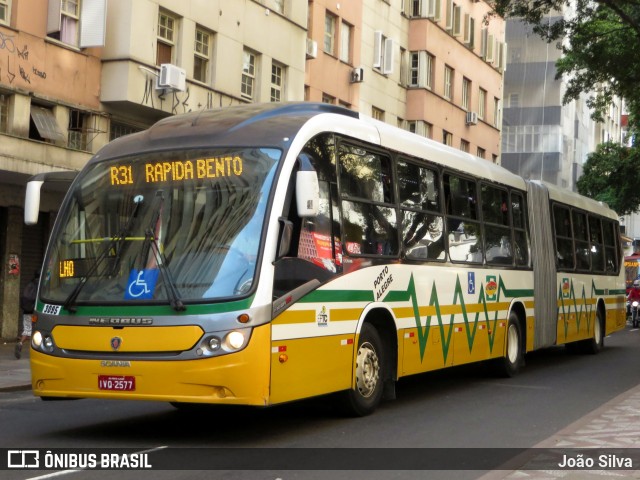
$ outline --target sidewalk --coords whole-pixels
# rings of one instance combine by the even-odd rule
[[[596,448],[607,449],[611,448],[640,449],[640,384],[620,395],[533,447],[539,449],[559,448],[564,449]],[[622,480],[640,480],[640,465],[633,464],[634,470],[595,470],[589,471],[567,470],[496,470],[483,476],[478,480],[553,480],[557,479],[570,480],[593,480],[607,478]],[[0,393],[31,389],[31,384],[28,345],[24,345],[21,359],[16,359],[14,355],[15,341],[0,341]],[[537,460],[532,458],[530,465]]]
[[[31,378],[29,360],[29,342],[25,343],[23,346],[21,359],[16,359],[14,355],[15,341],[2,340],[0,343],[0,393],[10,391],[31,390]]]

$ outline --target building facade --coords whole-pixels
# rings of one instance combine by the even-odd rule
[[[0,253],[6,265],[0,274],[0,338],[14,338],[19,332],[19,292],[40,266],[49,233],[67,186],[43,187],[39,225],[23,226],[23,202],[26,182],[31,175],[53,171],[77,171],[104,145],[117,137],[144,129],[165,116],[250,102],[318,101],[339,104],[498,163],[500,152],[500,117],[504,63],[504,22],[498,18],[482,22],[489,9],[487,2],[468,0],[371,0],[351,1],[321,0],[133,0],[0,0]]]
[[[364,0],[360,2],[339,2],[328,0],[311,0],[309,4],[309,30],[305,99],[344,105],[383,121],[447,144],[494,162],[499,162],[503,78],[506,51],[504,21],[497,17],[487,17],[491,7],[485,2],[470,0]]]
[[[612,103],[604,122],[594,122],[591,118],[592,110],[587,106],[588,91],[578,99],[563,105],[563,97],[567,84],[565,78],[556,79],[556,61],[563,55],[555,43],[547,43],[531,31],[531,27],[518,20],[507,20],[506,38],[509,48],[504,85],[504,108],[502,132],[502,165],[525,178],[543,180],[571,190],[576,190],[576,183],[582,172],[582,167],[589,153],[594,151],[597,144],[607,140],[622,141],[621,118],[621,103],[619,99]],[[560,20],[562,12],[548,18],[550,23]]]

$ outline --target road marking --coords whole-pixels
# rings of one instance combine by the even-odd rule
[[[67,470],[55,472],[35,477],[31,477],[25,480],[42,480],[56,477],[69,474],[85,471],[87,469],[74,469],[72,470]],[[168,448],[168,446],[161,446],[141,451],[137,452],[133,452],[133,454],[141,454],[150,453],[164,449]],[[93,469],[92,470],[98,471],[101,469]]]

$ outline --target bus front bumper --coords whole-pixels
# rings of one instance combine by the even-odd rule
[[[32,349],[30,353],[33,395],[44,397],[69,398],[98,398],[195,403],[227,404],[265,406],[269,404],[270,342],[270,324],[254,328],[250,343],[240,352],[215,357],[192,360],[129,360],[123,358],[117,362],[106,359],[75,359],[47,355]]]

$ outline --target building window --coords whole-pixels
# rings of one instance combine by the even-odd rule
[[[330,95],[323,93],[322,98],[322,103],[331,104],[336,104],[336,98]]]
[[[453,137],[451,133],[444,130],[443,131],[443,143],[446,145],[451,146],[452,144]]]
[[[327,11],[325,17],[324,44],[324,51],[329,54],[334,55],[336,29],[337,17],[331,13]]]
[[[431,89],[433,84],[433,66],[435,61],[434,57],[427,52],[423,51],[418,52],[411,52],[410,57],[409,78],[408,82],[409,86],[416,86]]]
[[[486,103],[487,93],[484,89],[480,88],[479,90],[478,105],[478,118],[480,119],[485,119]]]
[[[271,72],[271,78],[270,101],[273,102],[281,102],[284,86],[284,76],[285,68],[280,64],[273,62]]]
[[[460,148],[463,152],[469,153],[470,149],[470,143],[467,141],[463,139],[461,139]]]
[[[111,141],[123,136],[138,132],[144,129],[127,124],[115,121],[111,121],[110,124],[109,140]]]
[[[243,68],[242,73],[241,96],[248,99],[254,99],[254,94],[256,78],[256,55],[248,50],[244,50],[243,55]]]
[[[11,0],[0,0],[0,24],[9,24],[10,18],[10,12]]]
[[[450,66],[445,65],[444,78],[444,97],[449,100],[453,100],[453,89],[454,71]]]
[[[284,0],[274,0],[273,3],[273,10],[278,13],[283,14],[284,14]]]
[[[63,142],[66,140],[57,122],[52,109],[47,107],[39,106],[32,104],[30,112],[30,121],[29,138],[49,143],[59,142]]]
[[[90,119],[90,115],[84,112],[78,110],[72,109],[69,113],[68,140],[67,146],[71,149],[79,150],[88,151],[88,137],[87,133],[89,129]]]
[[[384,121],[385,116],[385,112],[382,110],[378,108],[374,107],[372,107],[372,118],[376,119],[377,120]]]
[[[339,57],[341,61],[351,64],[351,48],[352,26],[343,21],[341,24],[340,41],[340,48]]]
[[[486,152],[483,148],[479,147],[477,149],[477,156],[484,159],[486,156]]]
[[[176,18],[166,12],[160,11],[158,18],[157,48],[156,59],[156,65],[172,63],[173,47],[175,45],[176,31],[175,31],[177,23]]]
[[[208,80],[208,72],[210,60],[211,42],[212,35],[208,32],[200,28],[196,28],[194,50],[194,69],[193,76],[195,80],[206,83]]]
[[[80,0],[51,0],[52,4],[49,9],[49,14],[47,26],[47,35],[51,38],[53,38],[69,45],[78,46],[79,23],[80,7]]]
[[[463,78],[462,89],[462,106],[465,110],[469,110],[471,91],[471,82],[468,78]]]
[[[509,107],[512,108],[516,108],[520,107],[519,98],[519,94],[515,93],[513,93],[509,95]]]
[[[374,31],[374,38],[373,67],[384,75],[388,75],[393,73],[394,68],[396,47],[393,39],[386,37],[382,31]]]
[[[494,126],[498,128],[500,127],[501,123],[500,98],[494,98]]]
[[[9,96],[5,94],[0,94],[0,133],[8,133],[8,114],[9,100]]]

